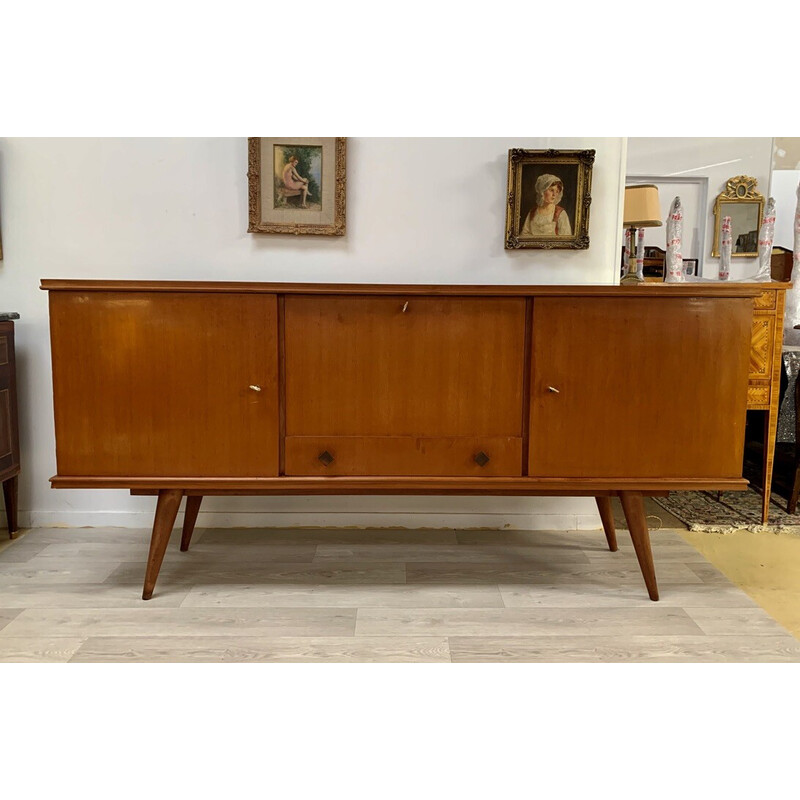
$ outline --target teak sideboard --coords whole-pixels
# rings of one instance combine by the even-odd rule
[[[429,494],[594,496],[611,550],[617,549],[610,498],[619,495],[650,598],[659,599],[642,497],[677,490],[743,490],[748,483],[741,477],[755,299],[764,292],[761,284],[685,284],[636,286],[461,286],[157,282],[44,280],[41,287],[49,291],[57,465],[55,488],[121,488],[158,497],[142,597],[150,599],[182,498],[187,498],[181,549],[187,550],[203,495]]]

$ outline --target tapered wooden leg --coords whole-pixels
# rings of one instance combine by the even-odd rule
[[[187,496],[180,549],[182,551],[188,551],[200,507],[202,500],[202,496]]]
[[[618,550],[611,502],[611,498],[607,496],[597,496],[595,499],[597,504],[609,548],[613,552]]]
[[[639,565],[651,600],[657,601],[659,597],[652,554],[642,495],[638,492],[620,492],[620,498]]]
[[[3,490],[6,514],[8,525],[9,538],[14,538],[14,534],[18,529],[17,519],[18,485],[18,477],[16,475],[3,481]]]
[[[183,490],[177,489],[166,489],[159,492],[144,584],[143,599],[147,600],[151,598],[169,539],[173,528],[183,494]]]
[[[771,489],[776,441],[778,414],[772,407],[765,412],[764,431],[763,465],[762,524],[768,524]]]

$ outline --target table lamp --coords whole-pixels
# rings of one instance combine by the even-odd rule
[[[621,284],[634,284],[643,282],[643,278],[638,275],[636,252],[636,233],[639,228],[662,226],[658,188],[651,184],[625,186],[625,194],[623,218],[623,225],[630,230],[630,254],[625,275],[621,279]]]

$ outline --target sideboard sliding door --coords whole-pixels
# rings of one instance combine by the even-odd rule
[[[752,302],[749,298],[649,297],[643,291],[641,300],[606,298],[538,298],[534,300],[530,424],[529,475],[536,477],[734,478],[741,475],[749,361]]]
[[[278,475],[278,350],[277,299],[275,294],[160,292],[63,292],[51,292],[50,303],[58,472],[62,476],[154,476],[257,477]]]

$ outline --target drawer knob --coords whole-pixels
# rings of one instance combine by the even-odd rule
[[[326,450],[321,453],[318,457],[319,461],[320,461],[327,467],[334,461],[334,457]]]
[[[474,461],[481,467],[485,466],[490,460],[488,456],[485,452],[481,451],[474,456]]]
[[[553,393],[560,393],[560,390],[552,386],[548,386],[548,390]]]
[[[250,385],[249,388],[254,391],[259,392],[261,391],[261,387],[257,385]]]
[[[403,306],[402,311],[404,313],[407,311],[409,303],[410,302],[406,301]]]

